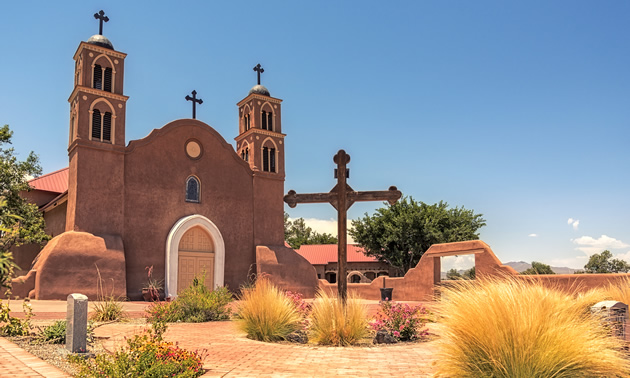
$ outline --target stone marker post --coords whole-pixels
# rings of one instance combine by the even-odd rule
[[[68,295],[67,300],[66,334],[66,349],[72,353],[86,353],[87,335],[87,327],[88,299],[86,295],[75,293]]]

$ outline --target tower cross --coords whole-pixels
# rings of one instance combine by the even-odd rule
[[[186,95],[185,99],[188,101],[192,101],[192,118],[195,119],[196,119],[196,104],[202,104],[203,102],[203,100],[201,99],[197,99],[196,96],[197,93],[194,89],[191,94],[192,94],[192,97],[188,95]]]
[[[94,14],[94,18],[99,20],[99,35],[102,35],[103,33],[103,22],[108,22],[109,20],[109,18],[103,14],[105,14],[106,13],[102,10],[98,11],[100,12]]]
[[[299,203],[329,203],[338,211],[338,296],[345,305],[347,297],[347,211],[354,202],[363,201],[373,201],[384,200],[393,205],[400,198],[402,194],[395,186],[391,186],[388,191],[366,191],[362,192],[354,191],[346,182],[349,175],[349,170],[346,165],[350,162],[350,156],[343,150],[339,150],[332,160],[338,165],[334,175],[337,179],[337,183],[333,189],[327,193],[320,193],[298,194],[292,189],[284,196],[284,200],[292,209]]]
[[[261,73],[265,72],[260,63],[253,68],[253,70],[257,72],[257,84],[260,85],[261,83]]]

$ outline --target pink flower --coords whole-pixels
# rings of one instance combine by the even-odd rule
[[[396,331],[394,331],[393,334],[395,337],[400,337],[400,332]]]

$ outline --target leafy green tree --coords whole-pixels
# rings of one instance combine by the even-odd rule
[[[612,254],[609,250],[605,250],[599,254],[595,254],[591,255],[588,262],[584,267],[585,273],[621,273],[619,272],[627,273],[630,269],[630,264],[623,260],[619,259],[612,259]]]
[[[451,268],[446,274],[446,279],[449,280],[459,280],[463,279],[463,277],[455,268]]]
[[[463,273],[463,277],[464,279],[473,280],[476,278],[476,270],[474,266],[473,267],[467,270]]]
[[[533,261],[531,267],[520,273],[520,274],[527,275],[551,274],[555,274],[555,272],[551,269],[550,265],[545,264],[540,262]]]
[[[324,244],[336,244],[339,240],[334,236],[327,233],[318,233],[307,226],[303,218],[299,218],[293,221],[289,221],[289,216],[285,211],[284,218],[284,225],[285,239],[290,246],[294,249],[298,249],[301,245]]]
[[[27,243],[42,243],[51,238],[44,232],[44,220],[36,205],[28,202],[19,194],[30,190],[27,177],[41,174],[41,168],[37,157],[32,151],[24,161],[18,161],[13,148],[5,147],[10,144],[13,133],[6,124],[0,130],[0,255],[0,283],[4,286],[10,282],[10,276],[16,267],[9,249]]]
[[[473,210],[469,210],[462,207],[449,208],[448,204],[442,201],[432,205],[414,201],[412,197],[405,197],[394,204],[378,209],[374,215],[370,216],[366,214],[364,218],[352,221],[352,227],[349,232],[356,242],[365,249],[366,255],[375,257],[380,261],[385,262],[398,269],[400,273],[404,274],[410,269],[416,266],[424,252],[433,244],[471,240],[475,240],[479,238],[478,230],[486,224],[481,214],[475,214]]]

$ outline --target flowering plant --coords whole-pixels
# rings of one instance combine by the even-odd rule
[[[429,335],[427,329],[423,327],[426,322],[426,316],[428,312],[422,305],[412,306],[405,304],[395,303],[391,301],[382,302],[374,320],[369,324],[374,331],[385,330],[392,336],[398,340],[412,340]]]
[[[285,294],[293,303],[297,311],[300,315],[302,319],[301,325],[303,330],[306,330],[310,324],[309,319],[309,315],[311,311],[311,305],[304,301],[302,294],[296,292],[286,291]]]
[[[147,282],[143,289],[143,290],[147,290],[152,301],[159,301],[160,296],[160,292],[163,288],[163,281],[154,279],[152,276],[153,270],[153,266],[148,266],[144,269],[147,270]]]

